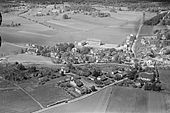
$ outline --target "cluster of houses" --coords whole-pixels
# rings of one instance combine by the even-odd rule
[[[90,94],[92,92],[97,91],[96,87],[94,86],[89,87],[81,81],[81,77],[74,77],[78,75],[76,75],[72,76],[67,76],[67,78],[65,78],[65,79],[58,82],[57,85],[58,86],[59,86],[65,89],[70,95],[74,97],[74,98],[79,97],[85,94]]]
[[[91,39],[84,41],[82,41],[76,44],[74,44],[74,47],[66,51],[61,51],[59,46],[48,47],[46,46],[42,46],[31,44],[27,44],[28,48],[26,49],[26,53],[29,54],[46,56],[47,57],[51,57],[51,58],[54,63],[61,64],[74,63],[72,64],[92,63],[112,63],[110,62],[116,63],[114,62],[128,64],[132,65],[135,64],[134,54],[132,51],[132,46],[136,37],[133,35],[129,35],[126,40],[120,47],[114,46],[115,45],[103,47],[108,44],[105,44],[103,43],[99,40]],[[151,54],[145,51],[144,55],[140,58],[138,59],[143,68],[148,67],[153,67],[153,66],[155,62],[160,63],[162,63],[166,59],[168,60],[167,54],[165,57],[161,57],[160,54],[153,58],[149,56]],[[151,49],[147,50],[150,52],[149,50],[155,51],[157,48],[157,46],[150,42],[150,38],[146,36],[141,40],[141,44],[147,48],[146,44],[147,45],[150,45],[147,47]],[[151,36],[152,40],[155,40],[156,38],[155,36]],[[163,52],[163,49],[162,51],[159,52]]]
[[[163,34],[160,32],[159,32],[154,35],[150,36],[143,36],[140,41],[141,47],[140,53],[142,53],[142,56],[141,57],[147,62],[151,61],[153,62],[157,62],[157,64],[169,64],[170,58],[169,56],[170,52],[169,46],[170,42],[169,44],[169,39],[166,38],[165,34]],[[143,47],[144,49],[141,48]]]
[[[147,62],[151,64],[154,65],[149,67],[147,66],[143,66],[139,63],[142,63],[138,61],[135,64],[135,66],[129,67],[119,68],[111,69],[107,71],[105,71],[101,69],[101,71],[100,75],[96,76],[97,75],[85,75],[84,76],[88,81],[86,82],[89,82],[89,80],[93,83],[96,88],[102,88],[106,86],[116,82],[117,81],[127,78],[126,80],[115,85],[119,85],[129,87],[138,88],[142,88],[145,90],[149,90],[160,91],[161,89],[161,84],[159,80],[159,75],[158,71],[155,67],[155,64],[152,64],[154,62]],[[69,84],[70,84],[75,87],[74,91],[79,92],[79,94],[82,94],[83,91],[80,88],[82,88],[83,84],[84,83],[79,83],[73,80],[73,78],[71,79],[69,79]],[[84,75],[81,75],[81,76],[77,74],[75,75],[77,75],[81,77]],[[79,87],[78,89],[76,89],[76,88],[78,85]],[[86,70],[85,68],[84,70]]]
[[[88,41],[85,43],[90,43],[87,45],[82,45],[83,41],[80,45],[78,42],[78,45],[70,50],[64,52],[59,50],[60,47],[56,46],[50,47],[36,45],[32,44],[28,45],[28,48],[27,48],[25,53],[29,54],[46,56],[47,57],[51,57],[55,63],[57,63],[61,64],[61,63],[65,64],[70,62],[75,64],[86,63],[103,63],[112,62],[116,62],[119,60],[122,62],[126,62],[124,61],[130,62],[132,57],[134,55],[127,50],[123,51],[119,48],[120,49],[115,49],[114,46],[108,46],[104,47],[102,46],[100,41]],[[92,45],[94,46],[91,46]]]
[[[83,14],[86,15],[91,15],[93,17],[110,17],[111,16],[110,12],[106,12],[98,10],[95,11],[91,12],[93,11],[89,12],[87,11],[83,11]]]

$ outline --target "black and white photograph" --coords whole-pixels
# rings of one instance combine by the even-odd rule
[[[170,113],[170,0],[0,0],[0,113]]]

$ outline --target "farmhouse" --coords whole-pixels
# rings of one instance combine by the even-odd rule
[[[148,82],[152,81],[154,78],[154,74],[153,73],[149,73],[143,72],[139,74],[139,78],[137,79],[142,80]]]
[[[102,45],[102,41],[97,39],[87,39],[86,43],[89,45]]]

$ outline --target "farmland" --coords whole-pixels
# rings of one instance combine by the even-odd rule
[[[0,57],[11,55],[15,55],[19,53],[21,53],[22,47],[18,47],[10,44],[8,43],[3,43],[0,50]]]
[[[163,112],[167,112],[169,111],[169,107],[166,107],[170,104],[167,99],[169,98],[169,96],[165,94],[166,95],[153,92],[145,92],[141,90],[128,88],[116,87],[111,86],[111,87],[104,89],[92,95],[78,101],[73,102],[60,106],[42,110],[35,113],[56,113],[56,111],[61,112],[66,112],[64,113],[72,112],[76,113],[83,112],[103,112],[108,113],[113,111],[116,112],[143,112],[148,113],[157,112],[155,113]],[[90,106],[87,106],[87,104],[90,104]]]
[[[141,16],[140,12],[120,12],[117,14],[112,13],[112,18],[103,18],[105,19],[98,18],[88,17],[90,16],[80,14],[74,15],[72,15],[72,19],[70,20],[53,20],[53,18],[45,17],[46,18],[45,22],[46,24],[51,26],[56,29],[52,29],[48,27],[42,25],[38,25],[37,23],[31,21],[31,22],[27,20],[23,22],[23,18],[19,17],[11,16],[11,19],[4,19],[4,23],[8,22],[10,24],[12,17],[14,22],[18,22],[18,19],[21,24],[21,26],[17,28],[13,29],[14,28],[10,28],[10,33],[8,29],[4,27],[0,28],[2,32],[1,34],[4,41],[16,43],[33,43],[51,45],[49,44],[54,44],[54,42],[65,42],[69,41],[70,42],[79,41],[90,38],[94,38],[99,39],[105,42],[114,43],[118,43],[122,42],[127,35],[131,33],[135,33],[136,28],[136,24],[140,18]],[[37,18],[38,17],[27,16],[27,18],[30,18],[37,21],[44,21],[42,16]],[[4,15],[4,18],[8,18],[8,16]],[[129,18],[129,20],[123,19],[125,18]],[[42,29],[36,29],[37,27]],[[81,28],[78,27],[81,26]],[[59,23],[61,24],[56,24]],[[72,27],[69,26],[71,25]]]
[[[17,68],[15,64],[14,65],[8,64],[9,65],[5,68],[1,63],[1,68],[0,90],[0,100],[1,105],[0,109],[0,113],[5,113],[3,112],[12,113],[10,112],[19,113],[29,113],[47,107],[48,104],[51,104],[64,99],[71,99],[72,97],[64,90],[56,85],[57,82],[63,79],[64,79],[64,77],[60,77],[60,75],[56,73],[56,76],[58,76],[58,79],[57,77],[52,79],[51,81],[44,85],[41,85],[41,80],[35,77],[34,77],[38,71],[39,70],[43,71],[44,70],[47,68],[42,68],[34,70],[36,68],[29,70],[31,68],[27,67],[29,68],[26,67],[29,71],[30,72],[18,69]],[[15,76],[12,77],[12,73],[17,73],[17,77]],[[26,77],[25,75],[27,72],[28,76]],[[21,67],[24,69],[22,66]]]

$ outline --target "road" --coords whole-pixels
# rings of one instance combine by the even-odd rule
[[[134,55],[136,59],[136,55],[134,49],[135,51],[135,45],[137,40],[138,40],[140,32],[143,26],[143,25],[142,21],[144,20],[141,20],[140,25],[138,31],[136,35],[136,39],[133,43],[132,47],[132,51],[134,54]]]

